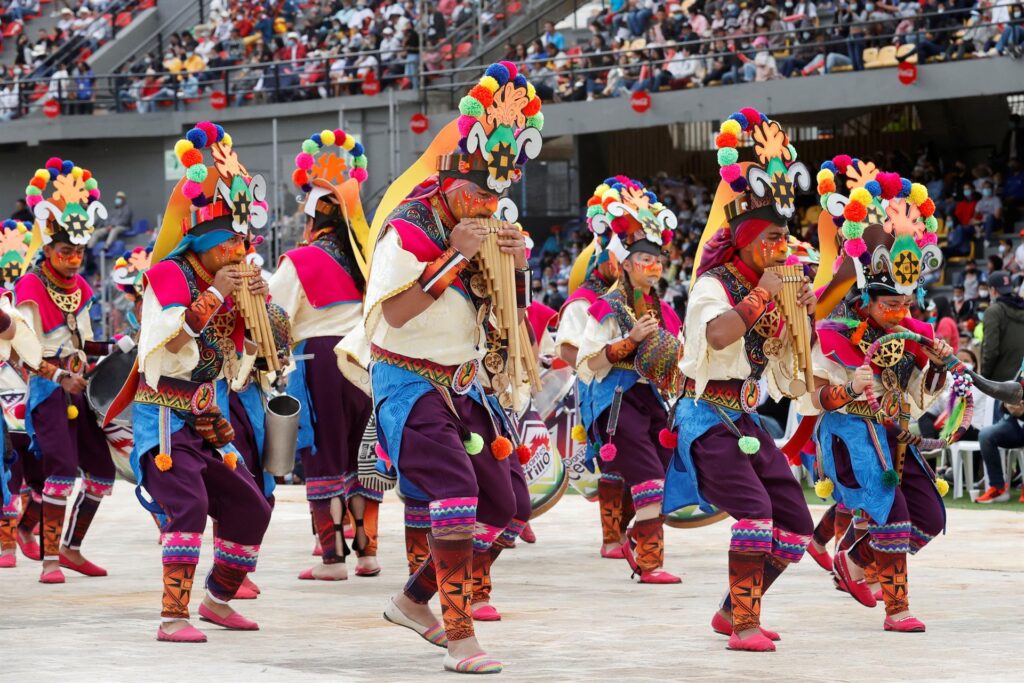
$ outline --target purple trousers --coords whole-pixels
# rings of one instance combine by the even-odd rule
[[[524,504],[520,502],[513,490],[510,460],[516,457],[514,453],[503,461],[493,458],[490,445],[497,435],[485,408],[468,396],[451,395],[460,420],[456,420],[439,393],[432,390],[423,395],[414,405],[404,426],[398,465],[399,476],[408,481],[431,501],[468,498],[478,498],[476,517],[478,522],[500,530],[505,528],[523,506],[529,511],[529,497],[527,491]],[[468,432],[475,432],[483,438],[483,450],[475,455],[468,455],[463,440],[469,437]]]
[[[171,436],[172,468],[161,472],[155,465],[156,448],[142,457],[145,488],[169,517],[164,533],[200,533],[204,531],[208,515],[218,521],[218,538],[239,544],[259,546],[270,520],[270,506],[251,475],[239,461],[234,471],[224,463],[218,453],[190,427],[186,425]]]
[[[662,446],[659,439],[659,432],[668,426],[668,415],[649,384],[638,383],[623,394],[616,431],[614,437],[609,437],[607,429],[610,409],[601,414],[596,421],[599,435],[605,444],[611,443],[618,449],[615,458],[610,461],[599,460],[602,473],[620,475],[631,492],[636,488],[639,499],[637,507],[660,503],[667,470],[673,454],[672,449]]]
[[[306,481],[308,500],[323,500],[349,493],[357,493],[358,452],[363,434],[373,409],[372,401],[364,392],[347,380],[338,368],[334,348],[342,337],[331,336],[313,338],[306,340],[305,351],[315,356],[306,361],[306,381],[312,405],[315,453],[303,448],[301,454]]]
[[[67,394],[59,388],[33,410],[32,419],[36,442],[42,454],[43,477],[51,486],[50,496],[67,497],[59,492],[67,488],[66,482],[78,478],[80,469],[87,480],[98,482],[105,488],[112,486],[116,472],[106,438],[83,394]],[[74,420],[68,417],[68,401],[66,397],[70,397],[70,404],[78,408],[78,415]]]
[[[258,489],[263,490],[263,471],[260,464],[259,449],[255,433],[248,414],[238,394],[230,391],[229,398],[230,421],[236,437],[232,442],[242,456],[245,467],[253,478]],[[273,495],[269,499],[272,508],[274,503]]]
[[[715,425],[693,443],[690,453],[696,468],[699,488],[703,497],[719,509],[725,511],[739,522],[733,527],[733,545],[739,547],[747,543],[748,536],[757,532],[748,522],[757,522],[754,526],[763,528],[762,521],[770,524],[773,530],[772,552],[789,561],[797,561],[804,551],[796,548],[802,540],[804,547],[815,527],[801,488],[790,470],[786,457],[776,446],[771,436],[749,415],[743,415],[734,422],[741,433],[758,439],[761,447],[757,453],[749,455],[740,450],[737,439],[724,424]]]
[[[869,520],[869,530],[873,536],[871,544],[877,550],[915,553],[942,531],[945,525],[945,510],[931,475],[927,473],[908,448],[901,481],[895,490],[893,502],[886,520]],[[844,486],[858,486],[846,442],[834,439],[833,450],[837,477]],[[891,433],[887,437],[890,453],[895,454],[897,444]],[[864,447],[873,448],[869,443]]]

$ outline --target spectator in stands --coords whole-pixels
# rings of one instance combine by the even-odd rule
[[[977,318],[975,303],[973,300],[968,300],[965,295],[965,289],[963,284],[958,284],[953,287],[953,293],[952,312],[959,326],[966,322]]]
[[[987,244],[991,239],[993,234],[1002,224],[1002,201],[994,192],[994,183],[990,180],[984,180],[981,189],[981,198],[975,203],[975,215],[974,220],[983,230]]]
[[[23,198],[15,199],[15,204],[14,211],[11,213],[10,218],[17,221],[25,222],[31,224],[34,220],[34,214],[29,210],[25,201]]]
[[[548,284],[542,300],[543,303],[556,310],[560,310],[565,301],[565,297],[560,293],[556,280],[551,280]]]
[[[982,282],[977,264],[973,262],[968,262],[965,267],[964,275],[962,283],[964,288],[966,300],[974,302],[979,299],[979,293],[981,282]]]
[[[96,245],[103,241],[105,249],[109,249],[119,237],[123,233],[130,230],[133,224],[133,213],[127,202],[127,197],[125,191],[118,191],[115,196],[112,208],[108,210],[108,216],[101,227],[96,228],[87,246],[90,253]]]
[[[556,47],[558,51],[563,51],[566,49],[565,38],[560,32],[556,31],[554,22],[548,20],[544,25],[544,32],[541,37],[542,42],[545,47],[550,43],[553,43]]]
[[[73,78],[74,88],[74,102],[71,106],[74,114],[88,115],[93,113],[95,100],[94,85],[94,73],[87,63],[79,63],[74,68]]]
[[[989,276],[988,287],[999,297],[985,310],[981,363],[981,374],[996,381],[1004,381],[1012,379],[1016,376],[1024,356],[1024,299],[1014,292],[1009,273],[1002,271],[996,271]]]
[[[965,225],[970,225],[973,221],[977,200],[972,182],[965,182],[962,186],[960,194],[960,198],[956,203],[953,212],[953,216],[958,224]]]
[[[1003,30],[995,49],[997,54],[1002,55],[1008,50],[1013,57],[1022,57],[1022,46],[1024,46],[1024,4],[1019,0],[1000,0],[993,6],[993,21],[1004,25]]]
[[[6,21],[18,21],[25,22],[27,18],[31,18],[40,15],[40,0],[10,0],[4,13]]]
[[[940,295],[932,299],[928,304],[926,311],[926,321],[933,326],[938,337],[946,341],[956,353],[959,347],[959,332],[957,324],[953,317],[953,312],[948,299]]]
[[[1008,501],[1010,497],[1008,484],[1003,469],[1000,448],[1018,448],[1024,446],[1024,403],[1014,406],[1005,405],[1000,409],[1003,413],[1002,418],[994,424],[981,429],[978,438],[989,485],[986,491],[975,500],[976,503],[985,504]],[[1021,502],[1024,502],[1024,488],[1022,488]]]

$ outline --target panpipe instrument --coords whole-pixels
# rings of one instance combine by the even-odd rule
[[[774,299],[785,325],[784,332],[792,342],[794,357],[794,376],[790,384],[789,391],[792,396],[798,397],[813,389],[815,385],[811,349],[811,327],[810,318],[805,306],[801,306],[798,302],[801,291],[807,281],[802,265],[770,266],[767,270],[776,273],[783,281],[781,290],[775,295]]]
[[[484,288],[490,299],[496,330],[506,347],[507,357],[505,367],[508,381],[507,386],[511,394],[511,407],[518,412],[522,407],[515,388],[525,381],[529,382],[535,391],[541,387],[536,360],[525,324],[520,324],[516,295],[516,268],[514,254],[502,252],[498,242],[500,230],[513,227],[509,223],[493,218],[478,219],[478,223],[490,231],[483,240],[478,254],[480,267],[484,278]],[[504,389],[506,382],[492,382],[496,389]]]
[[[243,263],[238,266],[243,282],[234,294],[235,301],[244,321],[246,329],[251,339],[257,346],[257,356],[262,357],[266,360],[269,370],[276,372],[282,369],[270,323],[266,302],[264,298],[251,292],[249,288],[249,282],[253,279],[262,277],[261,270],[258,265]]]

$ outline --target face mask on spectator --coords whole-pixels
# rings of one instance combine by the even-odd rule
[[[872,3],[866,3],[865,5],[865,9],[867,12],[871,12],[875,9],[875,5]]]
[[[965,362],[961,361],[966,369],[969,370],[973,371],[974,369],[974,364],[969,362]]]
[[[960,303],[958,302],[962,302],[964,298],[962,294],[955,294],[953,298],[955,302]]]
[[[990,295],[989,296],[989,292],[986,288],[986,290],[979,290],[978,295],[980,299],[988,299]]]
[[[757,17],[755,20],[755,25],[759,27],[761,27],[765,25],[765,21],[763,17]]]
[[[964,197],[967,199],[971,198],[973,194],[973,191],[969,188],[965,188],[963,192]]]
[[[982,189],[982,196],[988,198],[986,197],[990,197],[992,193],[992,189],[987,187]]]

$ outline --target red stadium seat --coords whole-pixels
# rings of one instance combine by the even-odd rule
[[[506,7],[507,14],[519,14],[522,10],[522,3],[517,1],[509,3]]]
[[[132,16],[130,12],[121,12],[117,14],[114,24],[118,27],[123,28],[128,26],[132,21]]]
[[[16,21],[6,25],[3,29],[2,36],[8,38],[16,37],[23,32],[23,26],[21,22]]]
[[[143,10],[151,8],[156,5],[156,0],[143,0],[139,3],[138,8],[139,10]]]
[[[458,58],[464,58],[468,56],[472,53],[473,47],[472,43],[468,42],[463,42],[458,45],[455,52],[455,56]]]

